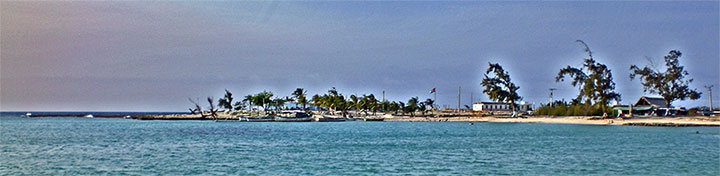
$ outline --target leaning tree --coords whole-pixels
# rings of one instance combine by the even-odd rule
[[[502,66],[497,63],[489,63],[489,66],[484,75],[484,79],[482,80],[481,84],[484,88],[483,93],[487,94],[490,99],[494,101],[510,103],[513,112],[513,116],[516,116],[516,106],[515,102],[523,99],[517,92],[520,87],[514,84],[511,80],[509,73],[502,68]]]
[[[586,105],[593,105],[593,102],[600,105],[604,113],[607,113],[607,104],[612,100],[620,101],[622,96],[614,91],[615,87],[611,71],[606,65],[596,62],[588,45],[583,40],[576,40],[585,47],[584,51],[588,54],[588,58],[585,58],[581,68],[576,68],[569,66],[560,70],[556,78],[556,82],[564,81],[565,76],[570,76],[573,80],[570,85],[579,88],[579,93],[577,97],[574,101],[576,102],[580,102],[584,101]]]
[[[663,73],[651,63],[652,68],[648,67],[647,66],[641,69],[635,65],[630,66],[631,73],[630,74],[630,79],[633,80],[636,76],[640,76],[641,82],[644,88],[644,92],[648,92],[652,94],[656,93],[663,97],[668,108],[671,106],[672,101],[690,99],[695,100],[700,98],[702,92],[698,92],[696,89],[692,89],[688,86],[693,80],[692,78],[684,79],[689,73],[683,69],[685,68],[679,64],[679,57],[683,54],[679,51],[673,50],[666,56],[664,56],[666,69]]]
[[[228,110],[233,110],[233,105],[232,103],[233,99],[232,94],[229,90],[225,89],[226,94],[225,92],[224,98],[219,99],[218,102],[218,106],[224,108]]]

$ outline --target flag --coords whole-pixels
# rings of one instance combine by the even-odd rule
[[[435,90],[437,89],[433,88],[430,93],[435,93],[437,91]]]

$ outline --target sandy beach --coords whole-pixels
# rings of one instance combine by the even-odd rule
[[[602,119],[599,117],[587,117],[573,116],[563,117],[541,116],[532,116],[520,118],[491,117],[457,117],[437,118],[415,117],[402,117],[386,118],[386,121],[400,121],[423,122],[440,121],[483,122],[506,123],[545,123],[568,124],[602,125],[622,125],[645,126],[720,126],[720,119],[700,116],[692,117],[638,117],[627,119],[613,118],[615,119]]]
[[[490,116],[481,117],[477,116],[462,116],[440,117],[411,117],[407,116],[377,115],[386,121],[393,122],[474,122],[507,123],[544,123],[567,124],[600,125],[618,125],[641,126],[720,126],[720,118],[715,117],[697,116],[667,117],[636,117],[623,119],[617,118],[602,119],[602,117],[594,116],[564,116],[560,117],[550,116],[529,116],[517,118]],[[170,115],[152,115],[134,116],[135,119],[146,120],[210,120],[210,116],[204,119],[199,115],[181,114],[174,114]],[[230,114],[218,113],[218,119],[225,120],[237,119]]]

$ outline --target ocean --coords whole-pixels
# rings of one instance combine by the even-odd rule
[[[328,122],[284,123],[262,122],[251,123],[200,121],[146,121],[116,118],[76,118],[64,117],[42,118],[20,118],[18,114],[4,113],[0,119],[0,175],[187,175],[205,174],[232,175],[482,175],[699,175],[720,175],[720,127],[662,127],[608,126],[530,123],[475,123],[471,126],[466,122]]]

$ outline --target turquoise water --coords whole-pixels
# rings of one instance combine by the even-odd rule
[[[188,174],[297,175],[438,174],[476,175],[480,174],[609,175],[720,175],[720,128],[713,127],[683,128],[544,124],[476,123],[472,126],[461,122],[347,122],[325,123],[250,123],[199,121],[144,121],[120,119],[56,118],[16,118],[2,117],[0,121],[0,175],[28,174],[33,175],[142,174],[184,175]]]

